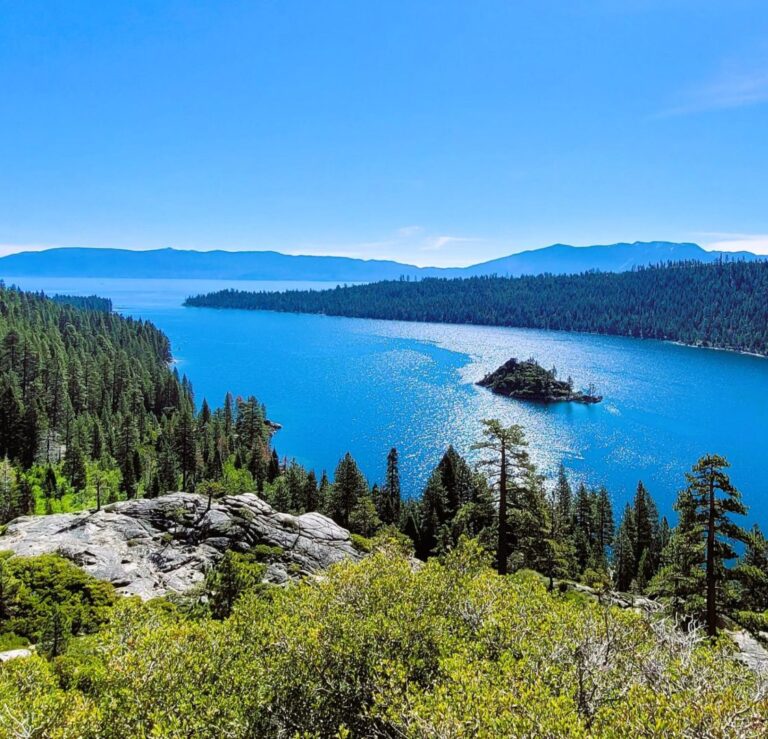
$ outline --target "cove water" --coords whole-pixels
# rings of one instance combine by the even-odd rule
[[[471,457],[470,447],[479,437],[481,419],[493,417],[524,425],[534,461],[551,477],[563,461],[575,482],[606,486],[613,497],[617,518],[641,478],[655,497],[663,513],[674,518],[671,505],[684,482],[684,473],[703,453],[716,452],[730,459],[732,476],[750,509],[749,519],[768,526],[768,454],[768,360],[731,353],[682,347],[665,342],[532,330],[394,322],[279,313],[183,308],[185,296],[227,287],[243,289],[323,288],[324,284],[178,280],[83,279],[30,277],[11,280],[22,288],[54,293],[97,294],[112,299],[117,312],[151,320],[170,337],[178,368],[192,380],[198,405],[204,396],[213,406],[220,405],[226,392],[256,395],[283,429],[274,438],[279,453],[330,475],[343,453],[350,450],[371,482],[382,479],[387,451],[394,445],[399,449],[404,494],[417,495],[448,443]],[[535,357],[544,367],[556,366],[560,377],[571,376],[578,388],[593,382],[605,400],[597,405],[559,404],[544,406],[497,397],[473,383],[511,357]]]

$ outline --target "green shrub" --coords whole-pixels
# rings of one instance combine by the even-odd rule
[[[128,600],[116,604],[109,622],[98,634],[71,642],[68,653],[55,661],[55,671],[35,656],[23,666],[0,666],[0,736],[153,736],[236,737],[273,736],[330,737],[586,737],[764,736],[768,701],[757,676],[734,659],[731,648],[675,632],[670,624],[627,611],[549,593],[538,577],[525,572],[501,578],[487,566],[487,553],[473,541],[462,541],[453,552],[414,568],[409,558],[384,548],[358,562],[335,565],[322,576],[271,589],[268,599],[251,589],[241,594],[229,619],[188,621],[178,612]]]
[[[257,562],[272,562],[278,560],[284,553],[284,549],[279,546],[273,546],[265,544],[257,544],[248,550],[247,555]]]
[[[51,554],[28,557],[10,557],[5,553],[0,558],[0,629],[36,642],[50,626],[52,609],[57,609],[60,619],[73,634],[92,633],[108,619],[110,610],[117,597],[113,587],[108,583],[96,579],[63,557]]]
[[[20,636],[12,632],[8,632],[0,634],[0,652],[18,649],[28,646],[29,641],[26,637]]]
[[[735,620],[743,627],[756,634],[759,632],[768,632],[768,612],[760,613],[749,611],[740,611],[735,614]]]
[[[357,550],[364,553],[371,553],[373,546],[372,539],[351,532],[350,536],[353,547]]]

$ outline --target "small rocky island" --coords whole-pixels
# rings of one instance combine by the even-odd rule
[[[547,403],[554,402],[573,402],[591,404],[600,402],[603,397],[596,394],[595,388],[591,386],[585,391],[575,391],[570,377],[565,381],[557,379],[557,373],[555,368],[548,370],[544,368],[533,358],[522,361],[512,357],[500,367],[483,378],[476,384],[488,388],[494,393],[518,399]]]

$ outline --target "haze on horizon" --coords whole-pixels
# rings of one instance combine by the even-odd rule
[[[578,4],[485,2],[297,3],[230,2],[96,3],[73,0],[67,3],[2,3],[0,21],[0,254],[58,246],[251,250],[393,259],[419,265],[460,266],[555,243],[592,245],[641,240],[693,241],[711,249],[768,253],[765,172],[768,168],[768,5],[758,0],[594,0]]]

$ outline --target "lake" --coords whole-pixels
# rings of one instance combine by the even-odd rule
[[[218,406],[228,390],[236,394],[253,394],[266,404],[270,418],[284,426],[274,439],[279,453],[331,475],[339,458],[349,450],[371,481],[382,480],[387,452],[392,445],[400,451],[404,493],[417,495],[448,443],[467,455],[479,435],[480,419],[493,417],[524,425],[534,461],[551,477],[562,460],[575,480],[608,487],[618,512],[642,478],[668,516],[687,469],[705,452],[717,452],[732,461],[732,479],[743,492],[752,520],[768,525],[768,476],[765,471],[768,424],[768,360],[731,353],[689,348],[663,342],[532,330],[394,322],[277,313],[185,308],[181,304],[185,296],[227,287],[246,289],[277,289],[323,287],[317,283],[242,283],[234,281],[16,278],[11,281],[26,289],[111,297],[118,312],[151,320],[169,335],[179,370],[191,378],[198,403],[204,397]],[[536,358],[544,367],[556,366],[560,377],[571,376],[578,388],[594,383],[605,400],[599,405],[554,404],[546,407],[502,398],[472,384],[511,356]]]

